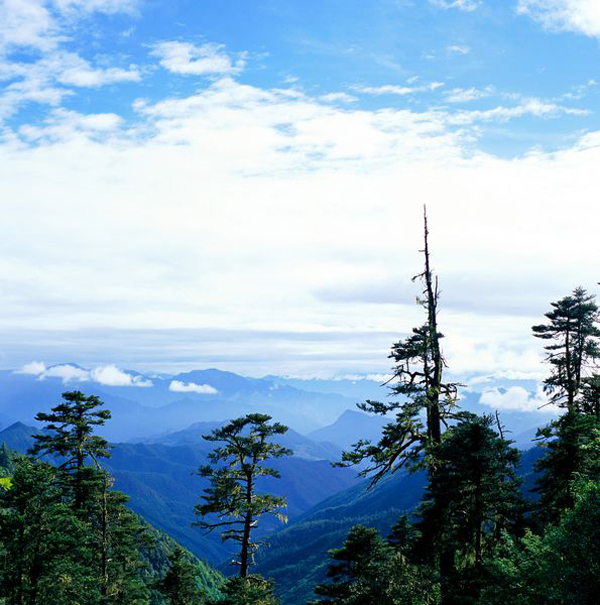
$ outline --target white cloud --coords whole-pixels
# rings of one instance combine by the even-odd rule
[[[169,390],[175,392],[191,392],[201,394],[217,394],[218,390],[211,386],[207,384],[198,384],[191,382],[184,382],[176,380],[172,380],[169,386]]]
[[[51,0],[58,11],[69,14],[74,12],[79,13],[87,13],[98,12],[107,14],[128,13],[135,13],[140,3],[140,0]]]
[[[549,401],[540,387],[534,395],[521,386],[513,386],[505,390],[496,388],[486,390],[481,394],[480,403],[495,409],[502,410],[539,411],[556,411],[556,406],[550,405],[546,405]]]
[[[552,30],[559,30],[575,32],[590,36],[600,36],[600,3],[596,0],[519,0],[518,9],[519,13],[528,15],[538,21],[545,27]]]
[[[495,92],[495,88],[492,86],[488,86],[483,89],[478,89],[473,87],[465,89],[463,88],[456,88],[449,90],[443,92],[447,97],[447,101],[453,103],[464,103],[489,97]]]
[[[122,122],[122,117],[112,113],[98,114],[81,114],[77,112],[58,109],[50,114],[44,121],[44,125],[38,126],[25,125],[19,128],[19,134],[28,141],[34,141],[39,143],[42,139],[49,140],[57,140],[66,139],[81,134],[92,137],[109,135],[119,128]]]
[[[244,62],[240,59],[234,65],[230,58],[224,51],[223,45],[209,43],[198,46],[187,42],[165,41],[155,45],[151,54],[159,58],[162,66],[171,72],[184,75],[202,75],[231,74],[238,73],[243,68]]]
[[[525,116],[532,116],[540,118],[544,118],[555,117],[561,114],[587,116],[591,111],[582,109],[562,106],[552,102],[539,99],[533,98],[526,99],[517,105],[513,106],[498,106],[492,109],[480,110],[472,110],[455,113],[448,116],[448,122],[452,124],[463,125],[479,122],[495,121],[504,122]]]
[[[129,374],[124,372],[114,365],[108,365],[95,368],[89,373],[91,380],[107,386],[124,386],[147,387],[153,386],[152,382],[142,376]]]
[[[115,68],[93,68],[89,62],[72,53],[63,53],[53,58],[55,65],[48,65],[49,61],[42,61],[41,65],[47,69],[49,66],[56,75],[56,80],[62,84],[80,87],[96,87],[108,84],[122,82],[138,82],[141,78],[139,70],[133,65],[129,69]]]
[[[329,102],[336,103],[334,102],[350,103],[358,101],[355,97],[346,93],[340,92],[336,92],[334,93],[329,93],[321,96],[320,99],[325,102]]]
[[[409,278],[421,265],[421,203],[429,204],[434,260],[441,277],[444,345],[452,372],[534,371],[540,367],[540,345],[530,335],[530,328],[548,309],[549,304],[580,283],[594,287],[596,277],[600,135],[593,132],[554,154],[536,151],[508,160],[477,151],[473,139],[482,120],[507,119],[504,113],[467,115],[455,126],[453,110],[368,109],[332,104],[293,90],[260,88],[223,78],[189,96],[137,103],[135,125],[110,117],[89,119],[115,128],[106,132],[64,127],[59,137],[28,131],[40,144],[26,146],[16,134],[0,142],[0,236],[6,251],[0,259],[0,278],[5,285],[0,304],[1,349],[46,359],[77,355],[84,347],[90,359],[113,359],[114,350],[142,364],[154,359],[155,367],[209,364],[217,351],[229,351],[221,364],[238,371],[310,374],[318,370],[333,374],[388,371],[391,340],[422,321],[421,310],[413,304],[418,289]],[[314,294],[326,287],[369,284],[378,279],[397,284],[397,298],[371,303],[360,300],[324,300]],[[48,128],[86,121],[84,116],[57,112]],[[472,284],[496,284],[491,297]],[[557,116],[531,107],[528,115]],[[512,311],[526,300],[525,311]],[[573,206],[564,213],[564,199]],[[559,253],[555,241],[564,242]]]
[[[60,11],[65,10],[75,19],[82,14],[96,11],[109,12],[129,10],[135,3],[112,1],[72,1],[55,4],[41,0],[0,0],[0,81],[7,82],[0,94],[0,121],[12,115],[24,104],[35,103],[56,106],[73,93],[70,87],[97,87],[120,82],[137,82],[142,78],[137,66],[95,66],[77,53],[66,49],[70,39],[66,34],[68,30]],[[14,54],[19,51],[24,51],[29,55],[27,61]],[[73,12],[78,7],[82,10]]]
[[[456,8],[460,10],[469,12],[475,10],[481,4],[481,0],[429,0],[431,4],[444,9]]]
[[[153,386],[152,381],[143,377],[144,376],[130,374],[121,370],[116,366],[112,364],[104,366],[99,366],[91,370],[70,364],[60,364],[48,367],[44,362],[34,362],[26,363],[17,373],[37,376],[38,380],[43,380],[49,378],[60,378],[65,384],[72,381],[79,382],[95,382],[102,385],[109,386],[124,386],[147,387]]]
[[[404,96],[405,95],[431,91],[435,90],[443,86],[444,84],[440,82],[434,82],[429,84],[418,86],[383,85],[375,87],[369,86],[355,86],[352,88],[358,92],[379,96],[388,94]]]
[[[18,48],[27,47],[45,51],[55,46],[58,40],[58,27],[51,13],[41,0],[0,0],[0,53],[14,47]]]
[[[60,378],[65,384],[72,381],[81,382],[90,380],[90,373],[88,370],[69,364],[54,365],[42,371],[38,376],[38,380],[43,380],[47,378]]]
[[[451,45],[446,48],[446,51],[451,54],[465,55],[470,53],[470,47],[466,45],[460,45],[456,44],[458,45]]]
[[[15,373],[22,374],[34,375],[36,376],[42,373],[46,370],[46,365],[42,362],[33,361],[23,365],[21,369],[16,371]]]

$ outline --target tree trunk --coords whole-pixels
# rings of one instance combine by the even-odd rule
[[[240,565],[240,577],[246,577],[248,573],[249,563],[250,535],[253,517],[250,507],[252,503],[253,493],[253,486],[252,475],[249,473],[246,480],[246,502],[250,510],[245,514]]]
[[[433,442],[437,444],[441,442],[441,417],[439,403],[443,364],[439,343],[437,320],[438,283],[433,284],[428,243],[428,226],[426,208],[424,206],[424,241],[425,275],[428,321],[428,340],[433,366],[431,370],[431,379],[427,389],[428,411],[428,433]]]

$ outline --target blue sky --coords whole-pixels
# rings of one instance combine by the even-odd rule
[[[0,202],[2,206],[0,277],[4,284],[0,310],[0,365],[12,368],[31,361],[109,363],[141,369],[174,370],[213,365],[242,372],[314,375],[385,371],[390,343],[421,320],[410,277],[419,270],[421,204],[429,205],[436,266],[443,282],[443,319],[450,365],[459,374],[542,376],[539,346],[529,334],[551,302],[581,284],[593,291],[597,282],[600,137],[599,113],[600,5],[592,0],[268,0],[0,0]]]
[[[44,53],[40,39],[63,55],[55,64],[56,71],[85,60],[88,70],[104,69],[105,84],[72,86],[83,80],[59,81],[55,89],[64,95],[61,106],[80,112],[113,112],[134,120],[131,104],[140,97],[155,101],[170,95],[190,95],[219,72],[194,73],[160,69],[157,59],[161,43],[188,45],[244,65],[236,75],[237,81],[268,88],[293,85],[313,95],[345,92],[364,108],[401,107],[488,111],[495,108],[519,108],[532,99],[542,104],[509,120],[481,119],[478,147],[506,156],[522,154],[535,145],[550,149],[568,144],[581,132],[598,127],[598,118],[590,108],[599,99],[595,77],[598,48],[597,37],[583,35],[566,21],[547,22],[555,7],[583,5],[587,2],[517,2],[509,1],[461,2],[384,0],[367,3],[358,0],[262,2],[189,0],[173,2],[143,1],[96,1],[84,2],[5,2],[5,12],[18,5],[38,7],[53,24],[48,31],[39,30],[33,44],[8,44],[9,63],[32,66]],[[47,111],[43,104],[15,99],[5,111],[9,126],[39,122]],[[18,83],[23,75],[5,66],[5,83]]]

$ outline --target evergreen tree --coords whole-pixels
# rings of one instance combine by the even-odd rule
[[[279,601],[275,596],[273,590],[273,581],[266,580],[259,575],[253,574],[245,576],[239,576],[228,579],[222,591],[223,595],[219,598],[210,602],[210,605],[278,605]]]
[[[400,400],[386,403],[369,400],[357,406],[364,411],[384,415],[395,413],[395,420],[384,426],[382,437],[376,444],[361,439],[350,452],[343,452],[341,466],[349,466],[369,461],[359,474],[363,476],[371,476],[371,487],[389,472],[394,472],[406,465],[413,469],[427,461],[428,450],[441,442],[443,429],[450,419],[454,418],[458,384],[444,381],[443,374],[446,363],[441,346],[443,336],[438,327],[439,282],[432,270],[428,240],[429,234],[426,208],[424,211],[424,270],[412,279],[421,281],[423,285],[422,299],[416,301],[425,308],[426,320],[424,324],[414,329],[411,335],[393,345],[390,356],[395,362],[390,383],[391,396],[399,396]],[[450,576],[453,572],[452,552],[442,551],[438,560],[441,576]],[[436,469],[429,460],[426,464],[430,480]]]
[[[462,420],[446,434],[440,445],[431,452],[436,464],[436,472],[430,475],[430,481],[419,510],[420,518],[416,526],[421,535],[416,546],[416,554],[421,561],[433,563],[440,553],[453,552],[454,573],[441,576],[444,603],[466,604],[476,598],[484,579],[484,565],[504,529],[514,533],[520,523],[523,506],[518,490],[519,482],[516,477],[516,469],[519,459],[519,452],[493,429],[494,419],[490,416],[479,417],[472,414],[464,414]]]
[[[598,345],[600,329],[595,325],[599,318],[595,297],[580,287],[575,289],[571,295],[551,304],[553,309],[544,315],[549,320],[547,324],[532,326],[534,336],[552,342],[544,347],[547,352],[545,360],[551,367],[551,374],[544,382],[544,388],[550,395],[550,402],[565,408],[571,412],[580,411],[581,403],[579,398],[582,382],[588,370],[593,367],[594,361],[600,358],[600,349]]]
[[[147,603],[150,596],[150,590],[143,578],[146,569],[141,557],[141,551],[151,545],[145,527],[139,517],[126,507],[128,497],[120,492],[109,489],[113,480],[103,471],[103,489],[99,492],[94,511],[90,519],[93,532],[95,549],[100,553],[100,567],[101,589],[103,597],[102,605],[119,605],[123,603],[134,605],[142,605]]]
[[[186,558],[184,550],[180,547],[176,547],[169,555],[169,567],[164,577],[155,584],[156,588],[164,597],[169,605],[199,605],[204,602],[197,585],[195,574],[196,572],[194,565]]]
[[[369,465],[359,472],[363,476],[371,476],[373,485],[389,472],[397,470],[406,464],[419,461],[429,445],[440,444],[443,426],[452,415],[452,410],[456,402],[457,384],[443,381],[443,371],[446,365],[441,346],[442,335],[438,329],[439,285],[431,267],[428,238],[429,234],[426,211],[424,217],[424,271],[412,279],[420,279],[424,285],[423,298],[417,301],[425,308],[426,322],[413,330],[411,335],[393,345],[390,358],[394,359],[393,377],[389,380],[391,396],[400,396],[401,400],[387,403],[368,400],[357,406],[364,411],[384,415],[395,412],[396,419],[384,427],[382,436],[377,445],[365,440],[359,441],[352,451],[343,453],[341,466],[351,466],[368,460]]]
[[[580,405],[581,413],[594,418],[600,423],[600,374],[594,374],[584,378],[583,377],[581,387],[581,400]]]
[[[126,508],[127,497],[121,493],[111,490],[112,479],[101,466],[100,460],[109,456],[109,446],[106,440],[94,434],[94,429],[110,418],[110,411],[100,408],[103,404],[97,396],[87,396],[79,391],[63,393],[63,402],[52,409],[51,414],[39,413],[36,420],[48,423],[44,434],[34,435],[35,443],[30,453],[37,456],[51,455],[58,459],[57,473],[63,492],[63,497],[87,529],[87,540],[94,554],[90,567],[94,572],[100,591],[102,605],[115,605],[126,602],[134,605],[146,603],[149,598],[149,590],[142,579],[140,550],[144,541],[144,531],[139,519]]]
[[[202,466],[199,471],[200,476],[208,478],[211,484],[204,490],[203,503],[195,506],[195,513],[204,518],[195,524],[209,532],[222,527],[222,541],[232,540],[240,545],[240,558],[233,563],[240,565],[240,577],[246,577],[250,566],[254,563],[254,555],[259,545],[251,540],[251,531],[257,527],[260,516],[266,513],[274,514],[284,522],[287,518],[277,511],[286,506],[285,498],[256,493],[256,482],[258,478],[268,476],[279,478],[279,472],[263,465],[266,460],[291,455],[291,451],[271,441],[272,436],[284,434],[288,428],[279,423],[268,424],[272,417],[262,414],[250,414],[234,420],[203,438],[209,441],[223,443],[209,454],[210,465]],[[217,521],[204,520],[207,515],[216,515]]]
[[[100,459],[109,455],[109,447],[107,441],[93,433],[95,427],[103,425],[111,416],[110,411],[100,408],[103,404],[97,396],[86,397],[81,391],[63,392],[64,401],[52,409],[50,414],[40,412],[36,416],[37,422],[47,422],[46,433],[34,435],[35,443],[30,452],[32,456],[50,455],[58,458],[61,462],[58,468],[65,477],[65,481],[73,491],[73,503],[76,510],[80,511],[88,498],[88,491],[97,489],[99,477],[94,468],[86,465],[90,458],[97,467]]]
[[[88,525],[80,519],[66,502],[54,468],[45,463],[36,463],[21,456],[17,461],[10,490],[0,492],[0,542],[3,546],[0,562],[0,596],[4,597],[8,605],[99,605],[101,601],[99,583],[94,573],[94,552]]]
[[[548,526],[542,537],[529,532],[520,540],[506,536],[495,552],[495,557],[488,565],[487,585],[482,591],[478,605],[567,605],[596,605],[600,591],[600,481],[585,481],[577,484],[573,509],[566,511],[561,520],[556,526]]]
[[[600,476],[600,455],[592,446],[597,440],[600,429],[600,422],[595,417],[577,412],[568,412],[549,425],[538,431],[538,435],[544,439],[542,446],[545,450],[545,455],[536,462],[535,469],[538,474],[534,489],[540,496],[535,508],[540,524],[557,523],[566,509],[572,508],[575,502],[575,483],[577,479],[599,480]]]
[[[317,585],[314,590],[316,595],[324,597],[320,600],[314,601],[312,605],[423,605],[427,603],[436,603],[440,595],[433,585],[421,572],[418,568],[407,562],[406,558],[384,541],[375,529],[357,525],[351,529],[342,547],[330,551],[331,562],[328,567],[327,576],[330,580],[328,583]]]
[[[357,525],[351,529],[342,547],[329,552],[331,562],[328,567],[327,576],[332,582],[325,584],[317,585],[314,590],[316,595],[326,597],[318,602],[327,605],[343,605],[351,603],[362,603],[366,605],[383,605],[390,601],[382,601],[384,586],[387,581],[383,576],[382,571],[384,564],[390,560],[393,552],[391,548],[381,537],[375,529]]]
[[[8,476],[12,472],[13,466],[13,458],[5,442],[4,441],[0,447],[0,476]]]
[[[581,288],[576,288],[572,294],[552,304],[553,310],[547,313],[548,323],[533,327],[534,336],[553,342],[546,346],[546,361],[551,367],[550,376],[544,381],[545,389],[550,395],[550,402],[566,408],[566,414],[538,432],[547,453],[534,467],[539,474],[535,489],[541,496],[537,504],[538,521],[557,523],[563,512],[574,505],[573,482],[579,475],[597,479],[597,471],[585,449],[594,439],[595,430],[600,428],[600,382],[597,374],[592,373],[596,362],[600,357],[598,342],[600,331],[596,324],[599,319],[599,312],[594,297]]]

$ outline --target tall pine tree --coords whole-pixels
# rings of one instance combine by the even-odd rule
[[[367,466],[359,473],[363,476],[371,476],[373,485],[389,472],[394,472],[408,463],[420,461],[428,446],[440,443],[444,425],[452,417],[457,395],[458,384],[444,381],[443,374],[446,363],[441,346],[443,335],[438,328],[439,284],[431,266],[427,213],[424,208],[424,270],[412,279],[421,281],[423,285],[422,297],[416,300],[425,309],[426,320],[424,324],[413,329],[411,335],[393,345],[389,357],[394,360],[393,375],[389,382],[391,397],[399,396],[399,401],[383,402],[369,400],[357,406],[364,411],[384,415],[395,413],[395,420],[385,425],[381,439],[375,444],[365,440],[359,441],[352,451],[343,453],[341,466],[349,466],[368,461]]]
[[[450,575],[441,575],[443,603],[462,605],[475,601],[485,580],[484,564],[490,557],[495,545],[504,531],[515,533],[521,522],[524,505],[521,499],[516,471],[520,453],[494,429],[495,419],[491,416],[480,417],[464,413],[460,422],[449,430],[442,441],[430,454],[436,459],[437,469],[432,475],[419,511],[420,518],[415,528],[421,533],[415,547],[417,559],[430,564],[443,553],[452,553],[454,572]]]
[[[536,469],[539,474],[535,489],[541,495],[537,504],[538,519],[541,523],[558,522],[563,512],[574,505],[573,483],[577,477],[598,478],[589,454],[589,446],[594,440],[595,431],[600,427],[600,382],[595,370],[600,354],[599,310],[594,297],[581,288],[576,288],[572,294],[552,304],[553,309],[545,315],[549,323],[533,326],[534,336],[551,341],[545,348],[547,352],[545,360],[551,367],[550,375],[544,382],[544,387],[550,396],[549,402],[567,409],[565,414],[538,432],[546,455],[537,462]]]
[[[223,444],[209,454],[210,465],[200,467],[199,474],[210,482],[202,497],[205,502],[195,507],[195,513],[203,518],[195,525],[210,532],[220,528],[222,541],[231,540],[240,544],[239,558],[233,562],[240,566],[240,577],[246,577],[259,544],[252,540],[252,531],[257,527],[260,516],[267,513],[273,514],[283,521],[288,519],[279,511],[287,505],[284,498],[256,492],[256,481],[261,477],[280,477],[278,471],[263,465],[268,459],[291,455],[291,451],[272,441],[273,436],[284,434],[288,428],[280,423],[268,424],[272,417],[262,414],[250,414],[234,420],[203,438],[209,441]],[[211,520],[209,515],[215,515],[217,520]]]

